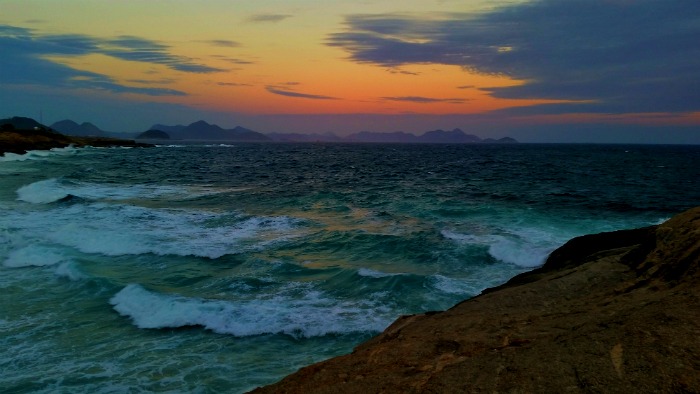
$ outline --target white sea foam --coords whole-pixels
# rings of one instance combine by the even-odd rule
[[[82,272],[74,261],[67,261],[59,264],[54,271],[55,275],[67,278],[72,281],[77,281],[88,278],[88,276]]]
[[[15,268],[19,267],[38,266],[52,266],[67,260],[67,258],[56,248],[39,245],[30,245],[11,251],[3,264],[5,267],[11,267]]]
[[[14,212],[10,216],[0,217],[0,225],[39,244],[51,243],[71,247],[85,253],[95,253],[112,256],[145,254],[193,256],[216,258],[225,255],[260,249],[295,236],[300,232],[300,220],[287,217],[249,217],[234,213],[218,213],[194,210],[170,209],[156,209],[120,204],[94,203],[90,204],[75,204],[70,206],[26,213]]]
[[[566,241],[569,237],[542,229],[521,227],[519,228],[511,228],[507,231],[502,230],[495,234],[478,235],[472,234],[462,234],[447,230],[441,232],[444,237],[463,244],[488,245],[488,253],[497,260],[529,268],[543,264],[549,253]]]
[[[16,191],[18,200],[36,204],[43,204],[55,202],[69,196],[74,196],[85,199],[94,200],[110,200],[119,201],[131,199],[145,199],[164,198],[183,200],[218,194],[246,190],[242,188],[220,188],[201,186],[174,186],[152,185],[111,185],[90,183],[54,178],[35,182],[21,187]]]
[[[194,326],[200,326],[218,333],[235,335],[240,337],[267,334],[285,334],[297,337],[308,337],[357,332],[378,332],[388,326],[392,318],[387,308],[368,302],[342,302],[326,296],[321,292],[309,290],[300,297],[280,295],[251,300],[234,301],[212,300],[162,294],[147,290],[137,284],[129,284],[109,300],[119,314],[131,318],[138,328],[160,328]]]
[[[24,154],[6,153],[2,156],[0,156],[0,162],[24,161],[31,160],[44,160],[47,158],[54,156],[63,156],[76,154],[79,149],[72,146],[69,146],[64,148],[53,148],[49,150],[31,150]]]
[[[123,200],[135,198],[154,198],[164,196],[189,196],[188,190],[181,187],[138,185],[119,186],[95,184],[53,178],[32,183],[21,187],[17,190],[18,200],[38,204],[44,204],[57,201],[70,195],[86,199],[101,200]],[[208,190],[205,194],[212,194]]]
[[[366,277],[376,278],[380,278],[400,275],[404,275],[401,273],[388,273],[371,269],[367,268],[360,268],[357,273],[358,275]]]
[[[204,147],[235,147],[235,145],[221,143],[219,144],[211,144],[201,145]]]
[[[478,294],[483,289],[483,285],[479,286],[474,286],[474,284],[463,279],[453,278],[438,274],[434,275],[430,276],[432,286],[445,293],[452,294],[458,294],[471,295]]]
[[[53,202],[64,198],[69,194],[61,187],[60,187],[58,179],[50,179],[36,182],[22,187],[17,190],[18,200],[37,204],[43,204]]]

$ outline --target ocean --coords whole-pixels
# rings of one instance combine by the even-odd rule
[[[305,365],[351,351],[353,347],[379,333],[400,315],[442,310],[539,265],[553,249],[578,235],[658,224],[673,215],[700,204],[700,146],[483,144],[463,145],[302,144],[162,145],[145,149],[66,148],[0,157],[0,386],[4,392],[61,393],[185,392],[204,393],[239,393],[275,381]]]

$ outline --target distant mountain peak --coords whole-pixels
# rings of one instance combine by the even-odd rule
[[[211,124],[203,120],[200,120],[185,126],[180,125],[176,126],[168,126],[160,124],[153,125],[150,129],[163,131],[169,134],[171,138],[175,139],[190,140],[229,141],[268,141],[271,139],[265,135],[243,127],[239,126],[233,129],[225,129],[215,124]]]
[[[69,119],[64,120],[53,123],[50,127],[55,130],[59,132],[67,135],[78,136],[102,136],[106,133],[95,125],[89,122],[84,122],[81,124]]]

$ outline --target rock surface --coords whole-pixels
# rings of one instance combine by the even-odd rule
[[[352,353],[306,367],[275,384],[254,390],[255,393],[361,393],[582,392],[641,393],[674,392],[700,392],[700,211],[700,206],[678,215],[659,226],[585,236],[573,239],[552,253],[543,267],[516,277],[507,283],[461,303],[446,311],[401,317],[381,334],[356,348]]]

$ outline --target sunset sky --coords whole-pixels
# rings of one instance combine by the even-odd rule
[[[49,124],[62,119],[93,123],[106,131],[146,131],[153,123],[186,124],[202,119],[230,128],[238,125],[262,132],[338,133],[406,131],[420,134],[426,130],[459,128],[485,138],[510,135],[524,141],[700,143],[700,0],[553,0],[531,1],[433,0],[375,1],[265,0],[247,1],[225,0],[0,0],[0,117],[28,116]]]

